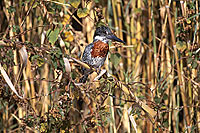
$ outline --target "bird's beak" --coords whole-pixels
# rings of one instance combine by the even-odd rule
[[[117,37],[113,34],[112,35],[108,35],[107,38],[111,40],[112,40],[126,44],[125,43],[125,42]]]

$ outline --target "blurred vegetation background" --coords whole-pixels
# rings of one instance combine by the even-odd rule
[[[0,72],[0,132],[73,132],[77,133],[86,132],[108,132],[112,133],[121,132],[145,132],[149,133],[156,132],[200,132],[200,74],[199,11],[199,0],[104,0],[0,0]],[[82,76],[81,67],[87,67],[80,60],[85,46],[93,41],[93,34],[99,22],[107,25],[120,38],[127,43],[124,45],[117,43],[110,44],[110,52],[102,70],[108,71],[98,80],[93,81],[97,74],[93,73],[86,84],[78,84],[79,80]]]

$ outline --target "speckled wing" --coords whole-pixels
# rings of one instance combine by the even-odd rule
[[[82,60],[83,62],[89,64],[87,65],[91,65],[92,60],[91,56],[91,52],[94,45],[93,44],[93,43],[90,44],[85,47],[85,48],[84,52],[82,56]],[[85,83],[90,73],[91,75],[92,71],[83,67],[82,66],[83,76],[80,80],[80,83]]]
[[[82,59],[83,62],[89,64],[87,65],[91,65],[91,59],[92,61],[91,56],[91,52],[94,45],[93,44],[92,42],[91,44],[90,44],[86,46],[83,54]]]

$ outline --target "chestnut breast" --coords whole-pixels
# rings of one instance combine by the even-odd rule
[[[91,56],[94,57],[102,57],[102,58],[107,56],[109,49],[109,45],[108,44],[101,41],[96,41],[98,42],[94,42],[94,45],[92,49]]]

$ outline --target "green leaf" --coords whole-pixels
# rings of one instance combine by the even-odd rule
[[[49,36],[52,31],[50,28],[49,30],[47,30],[46,35],[48,38]]]
[[[62,58],[60,61],[59,59],[59,61],[62,67],[63,66],[64,66],[64,62]],[[63,68],[64,68],[65,67],[63,67]]]
[[[65,2],[65,0],[59,0],[57,1],[64,4]]]
[[[168,95],[165,93],[164,92],[163,99],[163,100],[167,100],[168,99]]]
[[[182,41],[184,42],[180,41],[177,41],[179,42],[176,42],[176,46],[179,51],[183,52],[187,47],[187,46],[186,42]]]
[[[117,68],[117,67],[119,64],[121,57],[122,56],[118,53],[114,53],[116,54],[111,54],[111,61],[115,68]]]
[[[134,11],[135,14],[141,14],[142,13],[142,9],[140,8],[135,8]]]
[[[53,61],[52,62],[52,63],[55,68],[56,70],[57,68],[57,62]]]
[[[98,21],[100,22],[97,22],[96,26],[97,25],[96,27],[106,26],[106,24],[102,21]]]
[[[192,57],[189,57],[187,60],[187,64],[193,63],[191,62],[193,61]]]
[[[155,95],[154,100],[157,104],[160,103],[160,99],[161,100],[157,95],[156,97]]]
[[[89,13],[89,10],[86,8],[82,8],[84,9],[79,8],[77,12],[77,16],[80,18],[86,17]]]
[[[58,53],[54,55],[57,56],[55,57],[60,58],[60,55]]]
[[[196,61],[195,61],[193,62],[192,63],[192,68],[195,69],[196,69],[198,65]]]
[[[38,55],[35,55],[31,57],[31,62],[37,61],[36,62],[39,67],[41,67],[44,63],[45,62],[44,58],[43,58]]]
[[[53,44],[57,41],[60,30],[59,29],[55,29],[52,33],[51,31],[48,37],[50,43]]]
[[[37,61],[37,64],[40,68],[45,62],[44,58],[39,57]]]
[[[9,14],[13,12],[16,12],[16,9],[12,6],[11,5],[8,9],[8,12]]]
[[[99,3],[99,0],[94,0],[95,3]]]
[[[42,18],[40,15],[37,19],[38,23]]]
[[[169,127],[168,121],[164,121],[163,124],[163,126],[167,128],[168,127]]]
[[[39,55],[34,55],[31,57],[31,61],[35,60],[35,59],[39,58]]]
[[[159,128],[154,128],[153,131],[159,131]]]
[[[162,93],[163,91],[161,87],[159,87],[158,90],[159,93]]]
[[[33,9],[37,7],[39,3],[36,1],[33,6],[32,9],[33,7]]]
[[[15,32],[19,32],[20,31],[20,27],[16,25],[13,25],[12,27],[12,31]]]
[[[79,0],[69,0],[69,3],[75,8],[77,8],[79,5],[81,1]]]
[[[177,27],[175,30],[176,35],[178,35],[181,31],[181,27]]]

